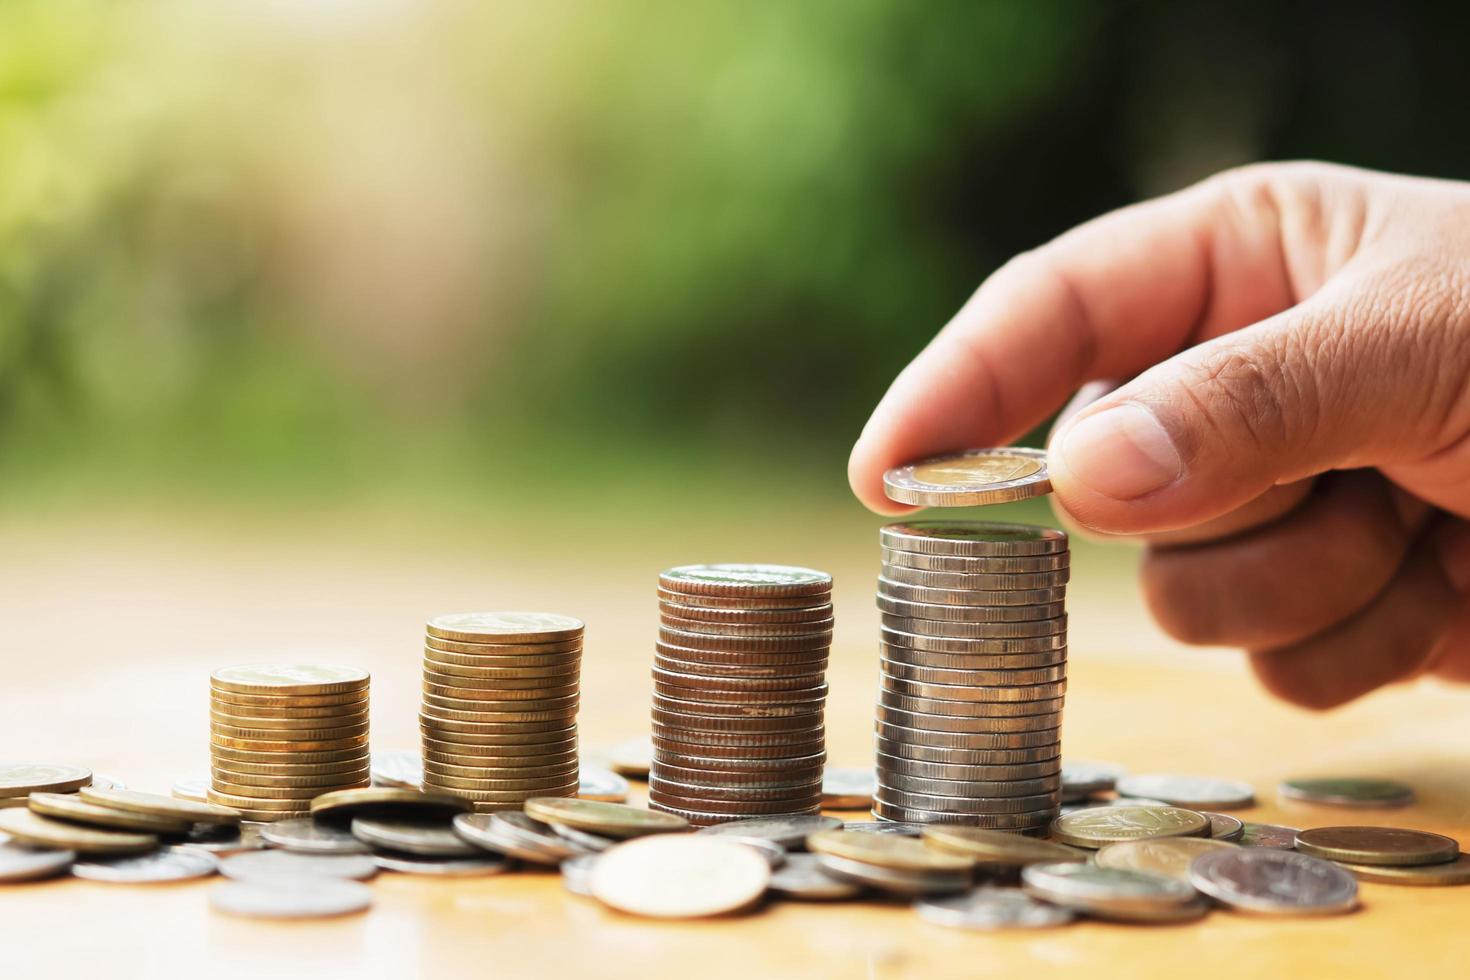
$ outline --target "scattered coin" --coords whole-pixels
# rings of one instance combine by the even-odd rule
[[[250,823],[237,828],[214,826],[197,828],[174,846],[196,849],[218,855],[265,849],[271,846],[261,835],[262,824]]]
[[[985,886],[960,895],[922,899],[915,903],[915,908],[921,918],[939,925],[956,928],[990,931],[1004,929],[1048,928],[1066,924],[1074,919],[1074,914],[1070,909],[1034,899],[1019,889]]]
[[[187,821],[116,809],[87,802],[76,794],[32,793],[28,799],[30,810],[40,815],[99,828],[170,834],[185,834],[190,829]]]
[[[1128,870],[1121,870],[1083,863],[1032,864],[1022,870],[1022,887],[1027,894],[1045,901],[1101,918],[1146,922],[1177,921],[1205,914],[1205,907],[1190,884],[1165,876]]]
[[[455,831],[468,842],[487,850],[533,863],[554,866],[569,858],[591,852],[575,842],[559,837],[548,825],[535,820],[520,811],[462,814],[453,819]]]
[[[1171,806],[1107,806],[1080,810],[1057,818],[1052,825],[1052,837],[1058,841],[1080,847],[1096,849],[1108,843],[1159,837],[1205,836],[1210,830],[1210,821],[1199,812]]]
[[[771,841],[788,850],[799,850],[804,848],[808,837],[817,832],[836,829],[844,826],[838,818],[821,815],[796,815],[794,816],[758,817],[717,824],[703,828],[697,832],[702,835],[730,836],[746,838],[759,838]]]
[[[1315,828],[1298,832],[1295,849],[1304,854],[1335,861],[1374,866],[1402,866],[1425,865],[1454,861],[1460,853],[1459,844],[1456,840],[1442,835],[1408,829],[1370,826],[1343,826]]]
[[[1208,811],[1199,811],[1210,820],[1209,837],[1219,840],[1233,842],[1239,841],[1244,833],[1244,822],[1231,815]]]
[[[773,870],[769,885],[770,891],[785,898],[816,901],[834,901],[856,897],[864,892],[861,885],[832,875],[823,869],[816,855],[796,853],[787,855],[784,864]]]
[[[549,797],[537,797],[526,801],[526,814],[534,819],[549,823],[565,824],[581,830],[621,839],[688,829],[688,821],[676,816],[616,803]]]
[[[391,852],[379,852],[373,855],[373,860],[380,869],[402,873],[447,877],[481,877],[499,874],[509,870],[511,864],[503,858],[489,855],[480,850],[475,856],[463,857],[449,857]]]
[[[1099,867],[1143,872],[1161,875],[1189,883],[1189,869],[1195,858],[1209,851],[1234,848],[1238,845],[1216,839],[1195,837],[1175,837],[1124,841],[1106,845],[1097,852],[1095,862]]]
[[[647,778],[652,763],[653,745],[651,739],[643,737],[621,742],[611,747],[608,751],[611,767],[617,773],[628,777]]]
[[[908,822],[889,820],[872,821],[849,822],[840,825],[842,830],[851,833],[889,834],[908,837],[919,837],[930,824],[923,822]]]
[[[1262,848],[1239,847],[1199,856],[1191,867],[1190,879],[1196,889],[1238,911],[1290,915],[1332,914],[1349,911],[1357,905],[1357,884],[1352,874],[1327,861],[1292,851]]]
[[[211,906],[225,914],[256,918],[308,918],[334,916],[364,911],[372,905],[372,889],[355,881],[327,878],[281,878],[229,882],[214,888],[210,894]]]
[[[1013,866],[1019,867],[1034,863],[1048,863],[1091,860],[1091,852],[1063,844],[1032,838],[1009,832],[951,825],[927,825],[921,834],[925,843],[940,850],[961,854],[983,864]]]
[[[472,809],[472,804],[464,797],[442,791],[418,790],[384,787],[365,787],[335,791],[317,796],[310,803],[311,815],[318,820],[348,822],[359,816],[406,816],[417,815],[449,817]]]
[[[807,838],[808,850],[889,868],[919,872],[969,873],[975,863],[972,857],[929,847],[919,840],[895,835],[854,834],[845,830],[829,830],[816,833]]]
[[[1294,849],[1298,832],[1297,828],[1250,822],[1244,822],[1241,836],[1237,839],[1240,845],[1246,847],[1260,847],[1289,850]]]
[[[829,767],[822,774],[822,808],[827,809],[847,810],[870,808],[876,786],[876,780],[872,769]]]
[[[375,752],[371,753],[371,779],[374,786],[414,789],[421,789],[423,778],[423,768],[421,759],[417,753],[400,750]]]
[[[626,779],[614,772],[598,769],[589,769],[584,766],[580,768],[577,796],[582,799],[604,802],[625,803],[628,797],[629,785]]]
[[[751,848],[761,855],[772,869],[777,869],[785,863],[787,852],[783,847],[767,839],[756,837],[727,836],[723,839],[738,843]]]
[[[301,877],[364,880],[372,878],[377,872],[377,867],[369,856],[363,855],[341,854],[308,854],[279,850],[263,850],[229,856],[220,862],[219,871],[227,877],[238,880],[276,879]]]
[[[484,853],[456,834],[449,820],[444,818],[392,819],[358,817],[351,822],[351,835],[366,844],[408,855],[436,858],[469,857]]]
[[[1340,777],[1290,779],[1279,785],[1278,794],[1285,799],[1322,804],[1361,807],[1392,807],[1408,805],[1414,801],[1416,795],[1410,786],[1394,780],[1371,778]]]
[[[120,789],[102,789],[95,786],[80,789],[79,796],[83,801],[104,807],[173,820],[180,820],[197,824],[224,825],[238,825],[241,819],[239,812],[229,808],[182,800],[160,795]]]
[[[616,839],[610,838],[580,830],[569,826],[553,824],[548,826],[553,833],[588,852],[593,853],[606,850],[618,843]]]
[[[310,818],[277,821],[259,829],[259,833],[265,842],[289,851],[322,854],[366,854],[369,847],[342,827],[318,822]]]
[[[0,841],[0,883],[10,883],[36,880],[59,874],[69,868],[76,858],[76,854],[70,850],[40,849]]]
[[[1109,764],[1086,761],[1063,760],[1060,769],[1062,780],[1062,799],[1069,802],[1084,799],[1088,796],[1109,791],[1113,789],[1118,779],[1126,775],[1125,771],[1120,767]]]
[[[100,882],[136,884],[177,881],[211,876],[218,870],[218,862],[212,854],[186,847],[165,847],[146,854],[113,858],[78,861],[72,865],[72,874],[77,877]]]
[[[1232,780],[1169,774],[1127,775],[1117,780],[1116,786],[1119,796],[1160,800],[1170,805],[1193,808],[1226,809],[1248,806],[1254,802],[1254,791],[1248,784]]]
[[[82,854],[121,854],[146,852],[157,846],[158,840],[155,835],[95,829],[44,817],[28,809],[12,809],[0,812],[0,833],[8,834],[16,842],[36,847],[69,850]]]
[[[73,791],[92,782],[93,775],[90,770],[75,766],[29,763],[0,765],[0,797],[24,797],[35,792],[65,793]]]
[[[731,841],[683,834],[652,836],[624,843],[601,854],[591,873],[591,890],[598,900],[621,911],[657,918],[694,918],[733,912],[754,904],[764,892],[772,874],[766,861],[752,849]]]
[[[1470,855],[1462,853],[1455,860],[1431,865],[1405,866],[1389,866],[1358,864],[1338,862],[1339,866],[1353,873],[1359,880],[1391,884],[1418,886],[1446,886],[1470,884]]]
[[[861,886],[895,894],[914,897],[959,893],[968,890],[973,883],[970,871],[918,870],[883,866],[827,853],[815,854],[818,867],[830,875]]]
[[[577,895],[590,898],[595,897],[592,891],[591,880],[592,872],[601,854],[584,854],[563,861],[560,866],[563,885],[566,890]]]
[[[1009,502],[1046,494],[1051,491],[1045,451],[1018,447],[1005,447],[992,449],[975,449],[937,456],[888,470],[884,475],[885,494],[893,501],[923,506],[969,506]]]

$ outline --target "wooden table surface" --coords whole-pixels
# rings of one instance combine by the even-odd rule
[[[587,751],[646,731],[656,570],[718,543],[714,537],[614,548],[598,566],[556,561],[570,537],[545,552],[438,540],[386,541],[302,526],[277,534],[229,531],[165,532],[153,523],[32,528],[18,522],[0,532],[0,648],[6,661],[0,712],[0,758],[83,763],[143,790],[166,791],[173,778],[205,770],[207,672],[227,662],[308,657],[356,662],[373,670],[374,747],[412,749],[421,622],[435,612],[475,608],[546,608],[572,612],[589,622],[581,725]],[[470,881],[381,874],[370,913],[342,919],[282,924],[227,918],[208,908],[209,882],[131,888],[68,880],[0,888],[0,960],[11,975],[83,976],[418,977],[565,975],[665,977],[982,977],[1039,972],[1090,977],[1464,977],[1470,969],[1470,887],[1433,889],[1364,884],[1359,913],[1315,920],[1253,918],[1221,911],[1182,927],[1140,927],[1089,922],[1032,934],[967,933],[925,924],[903,903],[771,904],[751,916],[668,924],[625,917],[564,891],[556,874],[527,872]],[[1177,649],[1149,628],[1134,596],[1126,559],[1079,548],[1071,593],[1072,645],[1065,742],[1069,756],[1118,762],[1133,770],[1235,776],[1255,785],[1261,802],[1241,817],[1305,827],[1342,823],[1392,823],[1470,838],[1470,693],[1423,684],[1386,691],[1330,715],[1310,715],[1270,701],[1228,652]],[[830,675],[829,746],[833,765],[867,765],[876,670],[871,582],[878,550],[865,529],[809,533],[770,558],[823,565],[836,571],[839,627]],[[1420,803],[1403,810],[1344,811],[1279,801],[1274,788],[1283,777],[1314,774],[1379,775],[1405,779],[1419,791]]]

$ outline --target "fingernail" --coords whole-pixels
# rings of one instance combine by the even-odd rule
[[[1060,450],[1065,467],[1082,483],[1095,492],[1117,500],[1132,500],[1176,482],[1183,473],[1183,462],[1166,430],[1150,411],[1136,404],[1125,404],[1082,419],[1065,434]]]

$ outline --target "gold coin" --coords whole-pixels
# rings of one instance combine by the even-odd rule
[[[246,821],[265,823],[309,818],[310,814],[309,809],[285,811],[277,810],[257,810],[245,808],[240,808],[243,816]]]
[[[772,874],[768,862],[752,848],[734,841],[680,834],[651,837],[620,844],[600,855],[591,873],[590,886],[593,895],[606,905],[624,912],[656,918],[694,918],[730,913],[755,904],[766,891]]]
[[[297,776],[264,775],[238,773],[231,770],[214,767],[211,773],[216,783],[226,783],[238,786],[250,786],[283,788],[287,787],[304,789],[317,786],[319,792],[325,792],[330,789],[359,785],[371,777],[370,767],[365,767],[346,772],[301,777]],[[253,793],[244,793],[240,795],[258,795]]]
[[[490,691],[553,691],[560,688],[573,688],[568,693],[573,693],[580,679],[580,672],[574,671],[551,676],[538,676],[518,677],[495,675],[461,675],[441,673],[426,667],[423,674],[425,688],[445,688],[433,692],[453,697],[489,697],[477,692]],[[471,691],[476,693],[464,694],[459,691]],[[528,694],[524,697],[533,697],[537,695]]]
[[[1315,827],[1298,833],[1296,847],[1299,852],[1323,859],[1368,865],[1403,866],[1436,864],[1455,860],[1460,853],[1458,842],[1443,835],[1401,828],[1370,826]]]
[[[1057,817],[1052,823],[1052,837],[1057,841],[1095,850],[1106,844],[1129,840],[1168,837],[1208,837],[1210,829],[1209,819],[1196,811],[1170,806],[1121,805],[1084,809]]]
[[[262,798],[239,795],[221,791],[211,786],[208,795],[208,802],[233,808],[247,815],[252,811],[309,811],[309,799],[277,798]]]
[[[839,830],[818,831],[807,838],[807,846],[809,850],[863,863],[898,870],[922,872],[969,872],[975,865],[973,857],[927,846],[921,841],[899,835],[856,833]]]
[[[575,769],[569,774],[565,773],[548,777],[517,779],[484,779],[460,777],[426,772],[425,779],[429,780],[432,775],[433,786],[451,790],[468,789],[468,790],[535,793],[561,791],[577,787],[579,783]]]
[[[443,763],[426,757],[423,763],[424,771],[440,775],[474,779],[530,779],[575,774],[579,764],[578,754],[574,751],[554,756],[537,756],[495,760],[472,758],[470,762]]]
[[[536,703],[549,702],[554,708],[561,699],[579,694],[579,684],[575,682],[551,687],[539,684],[530,687],[514,688],[498,686],[487,688],[478,688],[440,685],[426,679],[423,684],[423,693],[433,696],[436,703],[442,700],[447,707],[458,707],[463,703],[531,702]]]
[[[333,727],[320,727],[307,729],[287,728],[257,728],[236,726],[212,719],[210,726],[211,732],[234,738],[261,739],[272,741],[329,741],[367,735],[369,728],[366,723]]]
[[[226,768],[234,768],[233,763],[247,763],[253,765],[324,767],[341,767],[359,764],[366,764],[369,754],[365,744],[357,744],[347,748],[324,751],[274,750],[267,751],[233,748],[216,744],[211,747],[212,757],[216,760],[229,760],[232,764]],[[309,774],[310,770],[303,769],[299,774]],[[316,771],[328,771],[324,768]]]
[[[575,738],[577,730],[574,719],[569,726],[566,720],[553,720],[548,722],[483,724],[454,722],[431,718],[420,714],[420,728],[426,748],[442,748],[428,743],[435,742],[456,746],[528,745]]]
[[[526,801],[525,811],[529,817],[548,823],[562,825],[610,837],[625,838],[687,830],[688,822],[673,815],[617,803],[553,797],[537,797]]]
[[[1354,874],[1360,880],[1400,885],[1423,886],[1446,886],[1470,884],[1470,855],[1462,853],[1455,860],[1430,865],[1402,866],[1371,865],[1337,862],[1340,866]]]
[[[70,850],[87,854],[121,854],[146,852],[156,847],[159,841],[155,835],[100,830],[49,819],[27,809],[8,809],[0,813],[0,830],[18,842],[36,847]]]
[[[541,678],[553,682],[560,677],[575,677],[580,675],[580,660],[544,665],[499,664],[492,666],[451,661],[426,655],[422,662],[426,677],[472,678],[482,680],[501,678],[524,679]]]
[[[982,863],[1012,866],[1022,866],[1033,863],[1085,861],[1091,857],[1089,852],[1063,844],[1040,840],[1009,832],[957,825],[934,824],[924,827],[922,838],[925,843],[940,850],[961,854]]]
[[[82,800],[101,806],[175,820],[214,825],[232,825],[241,822],[238,811],[205,803],[190,802],[161,795],[125,790],[83,787],[79,794]]]
[[[456,795],[431,791],[389,787],[371,787],[344,790],[319,796],[312,802],[311,811],[313,817],[320,819],[344,819],[354,816],[385,811],[406,815],[413,813],[432,813],[438,815],[449,815],[470,810],[465,800]]]
[[[572,617],[553,613],[531,612],[481,612],[438,615],[427,622],[426,631],[430,636],[456,642],[483,643],[492,642],[522,644],[567,640],[580,637],[584,631],[584,623]]]
[[[1234,848],[1239,845],[1215,839],[1196,837],[1169,837],[1124,841],[1105,845],[1097,851],[1095,862],[1098,867],[1158,874],[1185,882],[1190,882],[1190,867],[1196,858],[1209,851]]]
[[[575,720],[577,707],[550,709],[503,710],[476,710],[460,709],[429,703],[427,697],[421,708],[421,716],[435,725],[453,730],[467,729],[472,732],[493,732],[504,731],[507,726],[539,725],[561,727]]]
[[[355,667],[325,664],[303,665],[285,665],[260,664],[232,666],[215,671],[211,676],[211,686],[217,690],[249,694],[269,693],[303,695],[325,695],[367,690],[370,678],[367,672]]]
[[[212,778],[211,788],[217,793],[256,801],[251,806],[264,807],[263,801],[296,801],[293,805],[304,806],[315,797],[341,789],[368,785],[370,779],[366,776],[358,780],[346,780],[326,786],[293,787],[281,786],[264,786],[235,783],[216,774]]]
[[[969,506],[1009,502],[1051,493],[1045,450],[1014,447],[990,449],[976,449],[937,456],[888,470],[884,475],[884,490],[889,498],[899,502],[924,506]]]
[[[474,802],[489,804],[513,804],[518,809],[529,798],[549,798],[554,795],[540,790],[492,791],[464,789],[439,786],[433,780],[429,774],[425,774],[425,788],[432,786]],[[573,781],[564,795],[570,797],[575,795],[577,784]]]
[[[0,797],[23,797],[33,792],[70,792],[90,783],[94,776],[90,770],[75,766],[40,764],[10,764],[0,766]]]
[[[579,662],[583,651],[583,643],[580,638],[570,641],[541,644],[486,644],[451,641],[426,636],[424,649],[426,657],[453,663],[463,662],[471,665],[501,667],[547,665]]]
[[[210,695],[212,704],[216,706],[234,705],[256,709],[268,709],[274,711],[286,709],[309,709],[352,710],[357,707],[366,707],[370,697],[369,691],[365,689],[325,695],[250,694],[233,691],[227,691],[211,688]],[[255,712],[247,711],[242,713],[249,714]]]
[[[297,751],[313,754],[364,747],[368,746],[368,735],[364,734],[349,738],[320,741],[272,741],[251,737],[237,737],[211,732],[211,746],[254,752],[269,752],[292,753]]]
[[[278,717],[250,717],[234,715],[211,709],[210,721],[221,728],[279,731],[358,729],[367,727],[370,716],[365,712],[355,714],[323,717],[298,717],[289,715]]]
[[[87,802],[75,794],[32,793],[28,801],[29,809],[39,815],[101,828],[152,833],[177,834],[186,833],[189,829],[189,821],[120,810]]]

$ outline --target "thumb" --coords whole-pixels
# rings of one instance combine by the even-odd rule
[[[1461,389],[1467,358],[1453,341],[1454,329],[1432,310],[1417,312],[1373,299],[1380,291],[1334,282],[1292,310],[1179,353],[1066,420],[1053,435],[1049,459],[1052,483],[1064,508],[1084,526],[1111,533],[1138,534],[1188,527],[1232,511],[1278,484],[1296,481],[1330,469],[1393,465],[1425,458],[1464,434],[1453,431]]]

